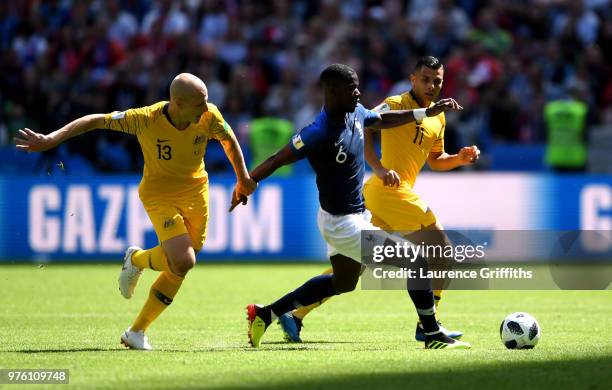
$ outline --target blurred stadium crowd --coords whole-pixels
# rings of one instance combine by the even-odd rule
[[[166,98],[170,78],[182,71],[194,72],[208,84],[210,102],[216,103],[238,136],[248,157],[257,152],[250,133],[252,121],[262,117],[278,117],[292,122],[291,131],[299,130],[319,111],[321,103],[316,82],[320,70],[332,61],[349,64],[360,73],[362,101],[367,108],[377,104],[386,96],[410,89],[408,77],[418,56],[435,55],[445,63],[444,96],[456,98],[465,108],[464,113],[448,115],[447,149],[453,151],[460,145],[477,143],[485,153],[493,153],[497,145],[542,145],[546,139],[546,125],[543,112],[545,103],[570,96],[588,103],[587,129],[612,127],[612,3],[608,0],[517,0],[513,1],[453,0],[317,0],[270,0],[264,1],[232,0],[15,0],[0,2],[0,143],[7,150],[17,129],[27,126],[47,133],[81,115],[143,106]],[[99,131],[69,142],[66,147],[49,153],[75,159],[97,171],[140,171],[140,153],[135,138]],[[211,145],[207,158],[208,170],[230,169],[219,147]]]

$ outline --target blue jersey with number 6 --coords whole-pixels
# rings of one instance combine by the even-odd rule
[[[369,110],[358,104],[354,112],[345,114],[344,124],[335,126],[328,123],[328,116],[324,107],[313,123],[307,126],[294,136],[289,144],[294,154],[300,159],[307,158],[315,173],[321,208],[331,214],[336,215],[341,215],[364,212],[365,208],[362,190],[365,170],[364,155],[364,128],[380,120],[380,113]]]

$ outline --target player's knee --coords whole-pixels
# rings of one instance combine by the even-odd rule
[[[180,256],[175,256],[172,260],[172,271],[179,276],[185,276],[195,265],[196,260],[195,257],[195,253],[192,251],[188,251]]]
[[[334,290],[339,294],[341,294],[353,291],[356,287],[357,286],[358,278],[354,279],[354,278],[343,279],[337,278],[338,279],[334,279]]]

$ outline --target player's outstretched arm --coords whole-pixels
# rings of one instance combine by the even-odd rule
[[[460,111],[464,108],[458,104],[454,99],[449,98],[447,99],[442,99],[430,107],[425,109],[426,108],[411,110],[393,110],[380,113],[381,118],[378,122],[371,125],[370,126],[383,129],[396,127],[405,124],[424,119],[426,117],[432,117],[447,111]]]
[[[266,178],[272,174],[278,169],[283,166],[293,163],[299,159],[294,153],[288,144],[279,151],[264,161],[250,172],[250,176],[256,183]],[[239,204],[247,204],[247,197],[238,195],[235,188],[232,198],[232,202],[229,210],[230,212]]]
[[[374,145],[374,134],[377,130],[370,128],[366,128],[364,135],[364,152],[365,158],[369,166],[370,166],[377,177],[382,180],[385,186],[398,187],[400,183],[400,176],[393,170],[386,169],[382,164],[376,152]]]
[[[236,188],[236,193],[239,195],[249,196],[257,189],[257,182],[250,177],[246,166],[241,148],[234,134],[230,132],[225,139],[220,141],[228,158],[233,166],[237,181]]]
[[[479,159],[480,151],[477,146],[464,147],[456,154],[451,155],[444,152],[430,152],[427,161],[431,169],[435,171],[446,171],[454,169],[460,166],[475,164],[474,163]]]
[[[49,134],[43,134],[35,132],[27,128],[18,130],[18,136],[15,138],[16,148],[28,152],[42,152],[55,147],[70,138],[75,136],[97,128],[102,128],[104,124],[104,114],[91,114],[77,119],[69,123],[63,127]]]

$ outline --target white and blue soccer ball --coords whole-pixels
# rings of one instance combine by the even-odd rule
[[[509,349],[530,349],[535,347],[540,339],[541,333],[540,327],[536,319],[528,313],[520,312],[509,314],[502,322],[500,328],[500,335],[502,343]]]

